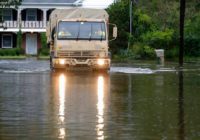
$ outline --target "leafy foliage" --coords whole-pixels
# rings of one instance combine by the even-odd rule
[[[110,18],[110,22],[113,23],[117,24],[118,30],[118,37],[119,39],[115,41],[111,42],[111,45],[110,43],[112,53],[118,53],[120,52],[118,47],[115,46],[120,46],[121,49],[125,49],[127,45],[128,41],[127,40],[129,35],[128,34],[129,27],[128,14],[129,10],[128,9],[128,4],[121,2],[117,2],[116,4],[112,4],[109,9],[106,10],[108,11]]]
[[[196,16],[193,20],[188,20],[186,24],[185,31],[185,47],[184,51],[185,55],[190,56],[200,56],[200,25],[199,27],[200,23],[200,15]]]
[[[110,6],[107,10],[110,16],[110,23],[116,23],[118,27],[118,36],[117,40],[110,43],[112,53],[116,56],[117,55],[121,56],[124,55],[127,57],[136,58],[150,58],[155,57],[154,49],[165,49],[166,56],[170,58],[177,57],[179,48],[179,15],[180,5],[179,1],[175,0],[149,0],[148,2],[145,0],[141,0],[133,6],[133,26],[133,32],[132,37],[129,33],[129,0],[120,0]],[[185,46],[184,51],[186,56],[200,56],[200,7],[199,0],[191,0],[186,2],[186,15],[185,38]],[[128,41],[130,46],[129,49],[131,50],[127,50],[128,46]]]
[[[22,33],[20,29],[17,33],[17,47],[20,48],[22,47]]]
[[[23,52],[22,48],[12,48],[10,49],[0,49],[0,56],[18,56],[22,54]]]
[[[0,22],[4,21],[3,20],[2,18],[3,16],[2,17],[3,11],[5,8],[14,7],[16,8],[21,4],[22,0],[1,0],[0,3]]]
[[[11,6],[15,6],[15,7],[21,4],[22,0],[1,0],[0,4],[1,8],[9,8]]]
[[[165,31],[161,31],[157,30],[158,31],[147,32],[147,33],[142,35],[141,38],[142,36],[142,40],[144,43],[149,45],[156,49],[166,49],[166,47],[168,47],[172,41],[174,32],[173,30],[166,29]]]
[[[40,53],[38,54],[45,56],[49,55],[49,47],[48,49],[46,42],[47,42],[46,39],[47,41],[46,34],[44,33],[42,33],[40,34],[41,38],[41,47],[39,51]]]

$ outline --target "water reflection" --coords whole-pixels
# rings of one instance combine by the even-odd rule
[[[55,119],[55,131],[57,139],[74,139],[75,137],[78,139],[97,139],[101,140],[105,139],[105,113],[107,109],[107,105],[109,84],[109,75],[100,73],[86,73],[82,72],[78,73],[74,72],[57,72],[52,74],[52,102],[53,106],[52,107],[52,113]]]
[[[103,76],[99,76],[98,79],[98,89],[97,94],[98,94],[97,98],[98,96],[97,109],[97,117],[98,121],[97,119],[98,124],[96,125],[97,133],[97,139],[102,140],[104,139],[104,130],[103,132],[104,124],[104,80]]]
[[[198,91],[200,90],[200,83],[199,72],[194,72],[184,71],[184,76],[181,71],[178,76],[176,72],[167,72],[157,73],[150,75],[145,75],[114,73],[110,73],[110,75],[104,75],[91,73],[89,74],[83,72],[77,73],[42,73],[31,74],[29,73],[10,74],[6,73],[0,73],[0,140],[31,139],[37,140],[48,139],[79,139],[83,140],[106,139],[116,139],[155,140],[167,139],[171,140],[175,139],[179,140],[190,139],[199,139],[199,132],[200,125],[199,121],[200,95]]]
[[[59,114],[58,112],[59,118],[59,122],[60,126],[59,130],[59,134],[58,138],[63,139],[65,138],[65,129],[63,125],[64,125],[65,115],[65,99],[66,83],[66,76],[64,74],[60,74],[59,79]]]
[[[185,140],[185,129],[184,114],[184,97],[183,82],[183,71],[179,71],[179,92],[178,101],[179,115],[178,113],[179,123],[178,121],[179,132],[178,136],[180,140]]]

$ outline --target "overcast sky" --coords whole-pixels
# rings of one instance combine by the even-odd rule
[[[83,7],[94,8],[105,8],[113,2],[113,0],[84,0],[83,3]]]

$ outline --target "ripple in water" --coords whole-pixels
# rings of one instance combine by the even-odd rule
[[[49,71],[50,70],[49,67],[49,62],[47,61],[30,60],[29,60],[1,60],[0,63],[0,72],[3,73],[33,73]]]
[[[138,74],[152,74],[156,72],[148,68],[138,68],[124,67],[112,67],[110,71],[111,72],[118,72],[123,73]]]

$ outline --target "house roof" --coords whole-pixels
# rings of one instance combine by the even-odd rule
[[[83,1],[85,0],[22,0],[22,4],[19,6],[22,8],[37,8],[41,7],[45,8],[43,7],[54,8],[66,8],[67,5],[67,7],[69,6],[73,6],[71,7],[77,6],[81,6]]]
[[[23,0],[22,4],[23,3],[27,3],[25,4],[31,3],[29,4],[34,3],[42,4],[45,3],[52,3],[56,4],[63,3],[74,3],[78,0]]]

